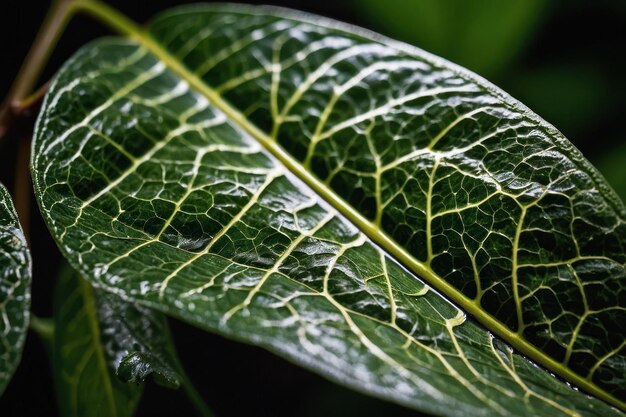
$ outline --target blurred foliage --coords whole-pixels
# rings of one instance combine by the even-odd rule
[[[626,201],[626,145],[622,125],[625,115],[623,101],[618,93],[626,90],[626,79],[623,75],[626,62],[623,52],[626,45],[626,36],[619,35],[620,27],[626,27],[626,1],[616,0],[505,0],[353,0],[352,5],[366,21],[365,26],[394,38],[410,43],[474,71],[500,86],[558,128],[596,165],[622,198]]]
[[[588,121],[597,119],[602,117],[603,105],[611,99],[609,86],[596,67],[575,65],[570,67],[565,64],[547,64],[543,68],[533,71],[521,71],[515,75],[516,84],[513,88],[525,96],[539,98],[534,100],[533,110],[548,120],[559,121],[558,128],[565,132],[583,132],[587,127]]]
[[[609,151],[605,152],[598,160],[596,163],[597,168],[602,172],[610,183],[618,193],[623,200],[626,200],[626,142],[622,137],[621,141],[622,141],[621,145],[614,147]]]
[[[518,54],[545,16],[549,3],[544,0],[433,0],[359,0],[357,3],[362,5],[364,13],[379,24],[393,31],[393,36],[466,67],[488,78],[496,76],[505,69]]]

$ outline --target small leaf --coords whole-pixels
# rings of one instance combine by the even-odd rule
[[[31,259],[24,235],[19,223],[10,195],[4,186],[0,183],[0,396],[3,393],[20,361],[30,316]]]
[[[117,370],[117,374],[123,381],[137,383],[143,382],[148,376],[152,375],[156,383],[165,387],[175,389],[179,388],[181,384],[181,376],[169,366],[161,361],[159,357],[149,352],[145,353],[141,352],[131,352],[123,358]]]
[[[89,417],[132,416],[140,400],[142,388],[133,384],[126,384],[116,379],[112,365],[118,353],[108,345],[106,350],[102,343],[102,324],[97,310],[94,292],[90,285],[69,268],[65,268],[61,274],[55,291],[54,316],[53,367],[58,403],[63,416]]]
[[[174,389],[179,387],[182,379],[177,370],[177,360],[174,354],[167,323],[163,315],[150,309],[127,302],[112,294],[108,294],[102,291],[95,290],[97,297],[98,314],[101,325],[102,341],[110,362],[110,366],[121,380],[138,384],[144,381],[148,375],[152,375],[155,381],[161,385]]]
[[[42,212],[66,257],[86,278],[103,289],[183,319],[202,328],[265,347],[350,387],[432,413],[470,415],[621,415],[616,409],[569,387],[518,353],[523,352],[571,381],[620,406],[624,384],[624,246],[626,209],[596,171],[556,130],[500,90],[472,74],[424,52],[352,27],[275,9],[217,5],[176,10],[153,21],[149,36],[136,28],[131,39],[103,39],[86,46],[65,65],[50,88],[34,134],[33,177]]]

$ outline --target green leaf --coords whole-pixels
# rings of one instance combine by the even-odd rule
[[[441,55],[486,76],[506,76],[506,70],[519,54],[523,47],[543,20],[551,3],[540,0],[510,0],[503,2],[496,2],[489,0],[387,0],[383,2],[375,0],[354,1],[356,10],[368,18],[372,25],[390,35],[419,46],[434,53]]]
[[[159,384],[168,388],[177,389],[180,385],[180,375],[170,366],[166,364],[157,356],[149,352],[140,352],[136,351],[130,353],[123,358],[120,362],[117,372],[118,377],[126,382],[132,382],[136,383],[143,382],[148,376],[152,375],[155,381]]]
[[[166,320],[164,316],[149,309],[121,300],[118,296],[98,291],[97,295],[98,315],[101,325],[102,338],[107,357],[110,358],[110,366],[122,381],[139,384],[151,375],[157,383],[166,387],[177,389],[181,384],[182,377],[176,369],[178,365],[174,353]]]
[[[620,415],[619,411],[564,384],[513,350],[505,342],[573,383],[623,407],[624,377],[624,207],[601,177],[556,130],[500,90],[472,74],[427,53],[362,30],[277,9],[228,6],[204,6],[170,12],[153,21],[149,36],[109,10],[84,3],[130,34],[133,40],[103,39],[86,46],[65,65],[49,90],[35,132],[33,171],[36,194],[51,231],[73,266],[98,286],[210,330],[265,347],[355,389],[437,414],[494,415]]]
[[[0,183],[0,396],[3,393],[20,361],[28,327],[30,312],[31,259],[24,235],[19,223],[10,195],[4,186]]]
[[[112,315],[102,315],[92,287],[69,268],[65,268],[60,275],[55,292],[54,307],[53,367],[58,402],[62,416],[132,416],[140,400],[142,387],[137,385],[124,383],[115,377],[115,370],[119,361],[119,356],[125,354],[124,347],[117,344],[114,338],[105,339],[105,334],[110,334],[112,330],[123,325],[115,322],[126,319]]]
[[[188,396],[201,415],[212,415],[188,379],[177,357],[166,319],[161,313],[123,300],[116,295],[92,287],[73,270],[66,268],[61,273],[55,294],[55,329],[53,341],[54,370],[60,407],[64,416],[132,416],[139,402],[142,391],[142,383],[150,376],[157,383],[167,388],[178,389],[182,384]]]

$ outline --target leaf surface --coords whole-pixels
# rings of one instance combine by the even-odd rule
[[[115,374],[118,346],[104,342],[103,333],[107,327],[107,323],[101,323],[93,287],[68,267],[61,273],[55,290],[54,311],[53,367],[58,404],[62,415],[66,417],[73,416],[111,416],[115,417],[132,416],[141,397],[142,387],[132,384],[127,384],[116,378]]]
[[[28,327],[30,312],[31,259],[24,235],[18,220],[10,195],[4,186],[0,183],[0,394],[1,396],[19,363]]]
[[[141,383],[149,376],[153,377],[158,384],[175,389],[181,385],[182,377],[177,370],[178,364],[174,352],[167,323],[163,315],[141,306],[124,301],[115,295],[96,290],[98,315],[101,325],[102,340],[107,358],[110,360],[110,368],[114,369],[117,376],[125,382]]]
[[[626,399],[626,208],[600,175],[560,133],[515,100],[477,76],[426,53],[361,30],[304,17],[283,18],[276,10],[247,11],[216,6],[168,12],[151,23],[150,33],[188,72],[209,87],[205,92],[234,118],[293,170],[295,165],[307,172],[297,173],[386,250],[518,349],[570,380],[574,373],[621,399]],[[289,160],[279,153],[289,152]]]
[[[52,85],[36,128],[33,163],[36,192],[50,229],[73,266],[99,286],[211,330],[266,347],[353,388],[434,413],[451,414],[462,408],[465,415],[620,415],[615,409],[572,389],[533,364],[490,333],[494,331],[522,351],[593,388],[605,397],[620,396],[624,386],[623,326],[624,208],[601,177],[559,133],[518,103],[481,79],[427,54],[362,31],[277,10],[214,6],[175,11],[158,18],[150,28],[152,38],[137,32],[134,40],[106,39],[87,45],[66,64]],[[436,291],[441,291],[474,317],[470,318]]]

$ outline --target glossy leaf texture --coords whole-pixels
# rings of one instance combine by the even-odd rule
[[[182,377],[178,369],[179,365],[176,356],[166,320],[163,315],[146,308],[125,301],[113,294],[109,294],[100,290],[96,290],[98,315],[101,325],[101,333],[106,355],[110,360],[110,367],[115,370],[115,374],[123,381],[138,384],[145,381],[147,377],[152,377],[158,384],[175,389],[181,385]]]
[[[9,382],[20,360],[29,322],[30,314],[31,259],[24,235],[18,220],[10,195],[4,186],[0,183],[0,396]]]
[[[62,416],[132,416],[140,400],[143,388],[140,384],[146,376],[155,371],[161,373],[154,376],[157,381],[166,381],[165,385],[177,387],[180,383],[165,338],[169,335],[163,315],[123,301],[116,296],[94,289],[70,268],[66,268],[60,276],[55,293],[53,356],[53,365],[58,401]],[[134,365],[129,367],[125,362],[130,361]],[[141,372],[146,368],[150,372]],[[117,373],[123,374],[118,379]]]
[[[443,182],[459,188],[457,202],[447,195],[451,217],[465,215],[464,204],[476,209],[466,223],[483,231],[483,247],[499,254],[490,262],[479,259],[486,280],[500,278],[504,289],[507,260],[507,222],[517,202],[501,184],[502,195],[491,196],[494,178],[480,171],[485,165],[464,169],[455,177],[454,164],[443,158],[409,163],[411,169],[399,169],[412,157],[433,151],[413,152],[434,124],[445,130],[436,142],[453,146],[453,138],[445,135],[461,122],[443,128],[457,104],[479,102],[495,109],[472,113],[485,129],[512,124],[521,130],[507,140],[530,144],[518,148],[532,161],[532,150],[542,151],[543,141],[528,136],[545,125],[528,113],[515,118],[514,111],[527,112],[509,98],[457,68],[417,51],[407,52],[389,41],[324,25],[316,25],[283,10],[222,7],[173,12],[157,20],[151,28],[156,41],[136,32],[135,40],[109,39],[94,42],[77,53],[58,74],[47,96],[35,131],[33,175],[40,206],[51,230],[71,264],[98,287],[181,318],[202,328],[258,344],[353,388],[436,414],[493,415],[621,415],[618,411],[567,386],[514,351],[431,288],[444,283],[434,266],[455,269],[443,275],[454,285],[462,273],[469,285],[476,281],[459,248],[424,240],[419,216],[397,220],[393,216],[416,213],[427,189],[434,196],[434,170],[447,173]],[[393,259],[403,244],[444,258],[422,264],[418,255],[413,261],[431,282],[430,286]],[[462,159],[464,152],[491,144],[467,125],[448,156]],[[388,176],[361,175],[360,165],[379,166],[378,148],[388,146],[394,167]],[[525,176],[543,179],[527,161],[528,173],[521,169],[499,179],[526,196]],[[570,153],[599,185],[602,181],[563,139],[558,139],[550,150],[555,154]],[[395,220],[400,231],[388,245],[378,245],[367,236],[382,234]],[[370,209],[392,190],[406,205],[394,202],[389,211]],[[379,107],[380,94],[402,109],[415,102],[425,107],[405,114],[388,105]],[[361,133],[344,143],[331,145],[344,127]],[[451,243],[456,233],[431,227],[429,235]],[[599,195],[610,192],[601,185],[594,191],[607,210],[620,204],[616,199],[603,200]],[[343,155],[361,162],[353,167],[332,159]],[[495,153],[516,156],[505,140]],[[429,214],[442,213],[442,203],[430,202]],[[330,78],[332,106],[323,109]],[[353,211],[326,203],[346,204],[337,195],[352,203]],[[317,182],[324,172],[333,174],[327,185]],[[611,273],[599,260],[589,268]],[[341,101],[353,87],[360,91],[346,102]],[[533,214],[539,230],[547,218]],[[379,189],[381,198],[365,198],[374,189]],[[386,85],[366,85],[369,76]],[[618,238],[607,231],[607,247]],[[426,109],[437,109],[442,114],[426,116]],[[480,216],[498,214],[488,223]],[[398,237],[417,236],[407,244]],[[301,91],[295,99],[289,99],[291,90]],[[387,67],[394,73],[376,74]],[[552,276],[546,265],[545,280]]]
[[[509,328],[498,333],[509,340],[522,339],[516,346],[531,345],[563,366],[626,401],[626,208],[600,175],[561,134],[514,99],[473,74],[409,46],[380,38],[376,35],[303,16],[291,16],[271,8],[249,12],[244,9],[207,6],[165,13],[150,25],[150,34],[191,73],[237,110],[246,122],[256,127],[322,183],[366,218],[359,225],[395,255],[399,244],[404,256],[400,260],[478,319],[487,313]]]

